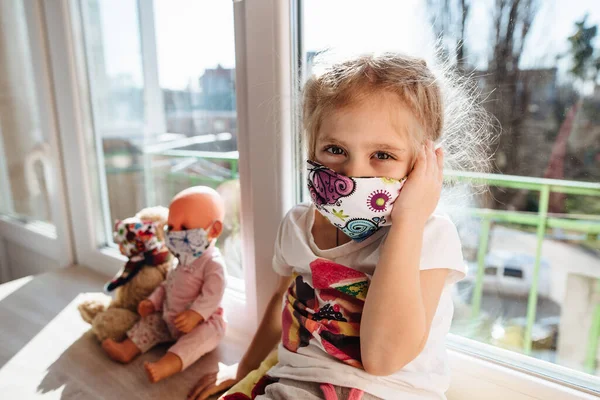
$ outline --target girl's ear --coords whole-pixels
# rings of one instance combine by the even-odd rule
[[[218,238],[221,234],[223,230],[223,224],[221,221],[217,220],[212,225],[208,232],[208,235],[210,239],[214,239]]]

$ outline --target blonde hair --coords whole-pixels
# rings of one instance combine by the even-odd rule
[[[479,104],[479,90],[474,80],[457,75],[449,65],[431,68],[424,60],[396,53],[387,52],[379,55],[371,54],[363,55],[330,64],[326,60],[327,54],[320,60],[315,61],[315,72],[305,83],[302,95],[302,122],[308,148],[308,159],[314,159],[317,136],[324,118],[336,111],[359,103],[370,96],[386,92],[393,94],[414,113],[423,130],[423,135],[412,138],[415,151],[426,138],[438,143],[445,149],[446,168],[476,172],[488,172],[490,156],[489,148],[493,131],[490,117]]]

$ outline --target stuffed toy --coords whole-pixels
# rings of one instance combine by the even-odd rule
[[[79,311],[83,319],[91,325],[91,329],[100,342],[109,338],[118,341],[125,339],[126,333],[140,318],[137,309],[139,302],[147,298],[164,280],[167,274],[173,267],[175,260],[165,245],[164,227],[168,218],[168,209],[164,207],[151,207],[142,210],[133,217],[116,222],[113,234],[121,252],[129,259],[124,267],[111,282],[107,283],[105,290],[110,293],[114,291],[114,298],[102,293],[87,294],[85,301],[78,306]]]

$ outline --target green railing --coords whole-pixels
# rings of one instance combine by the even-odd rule
[[[535,259],[531,286],[528,297],[527,320],[523,348],[525,354],[530,354],[532,347],[532,332],[535,321],[538,295],[539,272],[541,261],[542,247],[545,235],[546,228],[561,228],[591,235],[600,235],[600,218],[589,215],[571,215],[567,218],[548,216],[550,193],[560,193],[600,197],[600,184],[592,183],[536,178],[460,172],[449,172],[444,175],[447,181],[465,181],[500,187],[535,191],[539,191],[539,205],[537,213],[529,213],[510,211],[483,209],[468,209],[470,214],[480,218],[481,222],[480,239],[477,260],[478,266],[472,300],[472,310],[471,317],[474,321],[479,316],[481,305],[485,267],[485,259],[488,248],[489,236],[492,222],[514,223],[536,227],[537,238]],[[585,366],[587,370],[594,370],[597,350],[600,337],[600,303],[595,306],[592,324],[589,336]],[[600,294],[600,279],[597,290]]]
[[[514,176],[449,171],[445,173],[445,180],[450,181],[480,183],[484,185],[539,192],[539,205],[537,213],[472,208],[467,210],[469,214],[481,220],[481,228],[477,262],[478,266],[473,293],[471,319],[475,320],[479,317],[483,292],[483,282],[485,270],[485,260],[488,249],[489,238],[492,222],[512,223],[536,227],[537,238],[534,267],[531,286],[529,292],[527,310],[527,323],[524,338],[523,350],[525,354],[530,354],[532,347],[532,332],[536,317],[539,275],[543,242],[547,228],[561,228],[591,235],[600,233],[600,218],[592,215],[568,215],[568,218],[552,216],[548,214],[550,193],[560,193],[600,197],[600,184]],[[238,175],[238,152],[226,153],[207,152],[188,150],[165,150],[153,154],[162,157],[191,158],[216,161],[227,161],[231,173],[229,179],[236,179]],[[596,365],[596,357],[600,335],[600,303],[595,306],[586,353],[585,369],[592,372]],[[198,177],[183,173],[169,173],[168,177],[188,178],[191,185],[207,182],[219,183],[223,180],[210,177]],[[600,280],[598,281],[596,289],[600,297]]]

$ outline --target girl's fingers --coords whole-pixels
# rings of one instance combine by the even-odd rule
[[[442,148],[441,147],[436,150],[437,163],[438,171],[438,179],[443,180],[443,172],[444,156],[444,152]]]
[[[431,140],[427,140],[427,174],[431,176],[435,171],[435,158],[433,142]]]
[[[197,384],[188,395],[188,399],[192,400],[193,399],[197,399],[199,395],[203,394],[202,393],[210,384],[215,382],[216,378],[216,374],[212,374],[206,375],[200,379],[200,380]]]
[[[413,171],[416,172],[426,171],[426,165],[427,161],[426,150],[425,145],[422,145],[417,155],[417,158],[414,167]]]

